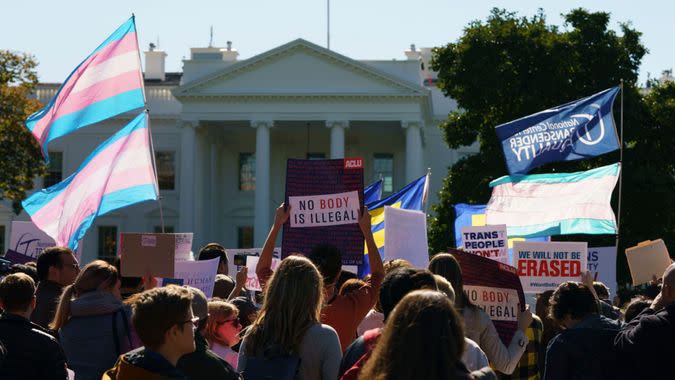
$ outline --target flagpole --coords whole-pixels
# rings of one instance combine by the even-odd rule
[[[428,167],[427,170],[424,189],[423,192],[423,204],[425,215],[427,214],[428,210],[428,201],[427,203],[428,197],[428,190],[430,186],[431,167]]]
[[[615,243],[618,251],[619,243],[619,235],[621,216],[622,192],[622,181],[624,172],[623,161],[624,137],[623,129],[624,125],[624,82],[621,78],[620,85],[621,94],[620,101],[620,135],[619,139],[620,147],[620,171],[618,181],[619,181],[618,196],[617,224],[616,240]]]

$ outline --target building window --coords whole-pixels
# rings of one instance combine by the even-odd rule
[[[175,152],[171,151],[157,151],[155,154],[155,159],[157,170],[159,190],[175,190]]]
[[[6,251],[5,246],[5,235],[6,229],[5,225],[0,225],[0,254],[2,254],[4,255]]]
[[[306,157],[308,157],[305,159],[312,160],[321,160],[326,159],[326,154],[324,153],[319,153],[315,152],[313,153],[307,153]]]
[[[390,195],[393,191],[393,154],[378,153],[374,155],[374,180],[379,180],[381,177],[383,180],[383,194]]]
[[[164,231],[164,233],[175,233],[175,230],[173,226],[165,226]],[[162,227],[160,226],[154,226],[154,232],[157,233],[162,233]]]
[[[117,250],[117,226],[98,226],[98,253],[99,259],[105,260],[111,262],[116,258]]]
[[[256,163],[254,154],[250,153],[240,153],[239,158],[239,191],[255,191],[255,169]]]
[[[47,175],[44,178],[44,187],[46,188],[52,186],[61,182],[63,178],[63,152],[49,152],[49,166]]]
[[[238,229],[238,239],[237,244],[238,244],[237,248],[243,249],[244,248],[253,248],[253,238],[254,230],[252,226],[239,226]]]

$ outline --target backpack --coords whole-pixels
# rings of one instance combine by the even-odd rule
[[[246,367],[240,374],[243,380],[294,380],[297,376],[301,360],[299,356],[287,355],[280,353],[278,347],[271,347],[265,350],[263,356],[247,357],[246,362]]]
[[[363,335],[364,342],[365,348],[365,352],[353,366],[348,369],[339,380],[357,380],[359,373],[361,369],[369,359],[371,355],[375,345],[381,335],[381,329],[372,329],[367,331]]]

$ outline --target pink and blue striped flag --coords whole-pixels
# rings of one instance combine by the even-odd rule
[[[129,205],[148,200],[156,200],[158,196],[157,182],[153,167],[147,124],[147,115],[144,111],[126,126],[103,143],[86,158],[77,171],[60,183],[35,193],[22,202],[24,209],[39,228],[54,239],[57,245],[69,246],[74,251],[96,217]]]
[[[141,107],[145,105],[144,89],[134,17],[132,17],[122,25],[82,62],[69,76],[59,89],[56,95],[46,106],[29,117],[26,121],[26,125],[42,148],[43,156],[48,160],[47,147],[49,142],[84,127]]]

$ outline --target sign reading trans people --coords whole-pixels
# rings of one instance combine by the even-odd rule
[[[508,252],[508,247],[506,225],[488,225],[486,226],[467,226],[461,228],[462,238],[462,246],[460,248],[467,252],[486,257],[508,264],[509,259]]]
[[[604,154],[619,149],[617,134],[612,112],[613,102],[620,88],[614,87],[585,98],[546,110],[497,126],[496,133],[502,145],[509,174],[524,174],[535,168],[551,162],[580,160]]]

